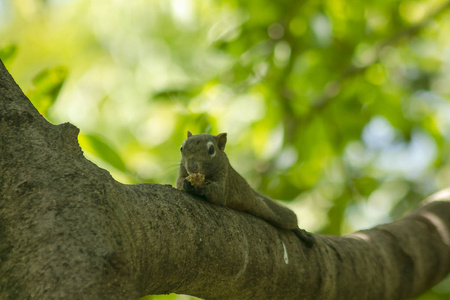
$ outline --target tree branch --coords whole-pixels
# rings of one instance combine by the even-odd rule
[[[177,292],[215,299],[405,299],[423,292],[445,277],[450,272],[450,191],[442,195],[400,220],[343,237],[316,235],[317,245],[307,250],[292,232],[278,230],[267,223],[250,215],[211,204],[168,186],[151,184],[125,185],[115,181],[107,171],[99,168],[84,158],[77,142],[78,129],[69,124],[54,126],[43,119],[20,90],[1,63],[0,66],[0,195],[0,299],[52,299],[56,298],[99,299],[135,299],[144,295]]]

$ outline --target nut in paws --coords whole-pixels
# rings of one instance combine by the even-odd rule
[[[190,175],[185,178],[190,182],[193,187],[198,187],[206,184],[205,177],[203,174],[199,173],[191,173]]]

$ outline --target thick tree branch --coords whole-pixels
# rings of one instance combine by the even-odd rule
[[[307,250],[292,232],[279,230],[253,216],[213,205],[168,186],[147,184],[125,185],[117,182],[106,172],[84,158],[76,140],[79,130],[69,124],[54,126],[43,119],[16,85],[1,63],[0,66],[0,299],[61,299],[132,299],[149,294],[177,292],[213,299],[405,299],[423,292],[445,277],[450,271],[450,205],[448,192],[396,222],[342,237],[316,235],[317,246]]]

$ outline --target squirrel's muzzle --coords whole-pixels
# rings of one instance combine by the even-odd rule
[[[197,161],[188,160],[185,165],[186,169],[188,173],[188,174],[195,173],[199,173],[199,172],[201,169],[200,163]]]

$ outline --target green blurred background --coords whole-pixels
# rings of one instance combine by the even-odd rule
[[[87,157],[110,172],[118,181],[133,184],[146,182],[174,184],[178,171],[179,149],[188,129],[194,133],[228,133],[227,152],[232,164],[258,191],[283,201],[299,215],[300,226],[310,231],[328,234],[345,234],[399,218],[430,194],[450,185],[450,2],[411,0],[332,0],[314,1],[284,0],[211,1],[203,0],[136,0],[132,1],[44,0],[0,0],[0,56],[15,79],[40,112],[54,124],[70,122],[81,129],[79,141]],[[450,283],[448,279],[418,299],[449,299]],[[185,296],[149,296],[145,299],[190,299]]]

